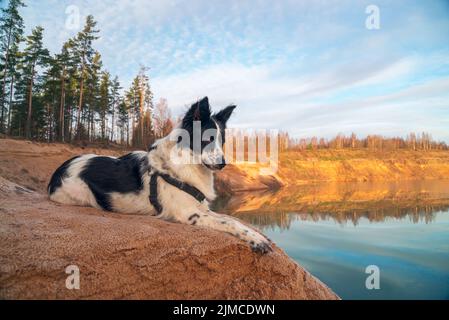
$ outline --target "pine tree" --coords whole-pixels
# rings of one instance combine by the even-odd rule
[[[139,116],[138,91],[138,78],[136,77],[133,81],[131,86],[129,90],[125,92],[124,103],[125,103],[128,114],[127,132],[126,143],[129,147],[130,144],[130,135],[133,136],[134,135],[134,131],[137,126]],[[130,133],[130,124],[131,122],[131,130],[132,132]]]
[[[81,130],[86,130],[86,138],[91,141],[95,140],[96,136],[96,122],[102,121],[96,117],[96,113],[100,113],[100,82],[102,71],[101,72],[102,66],[101,56],[99,52],[95,52],[91,62],[87,67],[86,70],[87,77],[85,81],[86,85],[84,87],[86,88],[85,103],[86,108],[84,108],[84,112],[82,114],[82,123],[85,124],[80,126]]]
[[[142,147],[149,144],[150,142],[154,140],[154,129],[152,124],[153,104],[153,94],[150,86],[149,79],[146,73],[147,68],[141,67],[138,74],[134,79],[130,89],[126,94],[126,100],[130,106],[130,110],[133,115],[133,122],[132,145],[135,147]]]
[[[125,102],[127,106],[127,110],[129,115],[129,120],[131,121],[132,135],[134,137],[134,132],[137,125],[140,121],[139,122],[140,116],[139,93],[139,81],[138,77],[135,77],[128,91],[125,92]],[[136,142],[133,138],[133,145],[136,145]],[[129,145],[129,137],[127,137],[127,142]]]
[[[121,144],[125,144],[125,134],[126,136],[126,144],[128,147],[129,143],[129,106],[126,101],[125,99],[121,98],[118,102],[117,110],[118,116],[117,126],[120,128],[120,142]]]
[[[117,106],[119,102],[120,96],[120,91],[121,89],[119,81],[117,75],[112,82],[111,85],[110,99],[111,103],[110,113],[111,115],[111,133],[110,140],[114,142],[114,127],[116,126],[115,117]]]
[[[111,86],[110,74],[106,71],[102,72],[100,86],[99,110],[101,129],[101,138],[103,141],[106,140],[106,118],[110,111],[111,104],[110,97],[110,84]]]
[[[8,72],[9,80],[7,81],[9,90],[9,92],[7,92],[8,104],[7,118],[6,121],[8,130],[5,132],[10,135],[12,130],[11,121],[12,114],[14,106],[13,104],[14,90],[16,80],[20,77],[20,74],[17,67],[22,57],[22,53],[19,51],[18,44],[13,44],[10,49],[9,56]]]
[[[48,142],[52,142],[54,140],[56,123],[55,119],[55,115],[58,109],[58,97],[61,91],[58,88],[60,84],[60,79],[61,67],[59,63],[57,54],[55,57],[49,57],[48,62],[49,67],[46,71],[44,75],[43,90],[43,97],[42,101],[45,107],[46,120],[43,124],[46,130],[46,137]]]
[[[26,113],[27,108],[26,104],[27,98],[27,80],[25,72],[25,68],[23,56],[23,52],[21,52],[20,57],[15,66],[17,70],[18,75],[14,83],[14,101],[12,105],[12,112],[9,133],[16,136],[23,136],[25,131]]]
[[[74,41],[74,48],[79,69],[79,95],[77,115],[76,125],[77,131],[77,135],[78,141],[81,137],[81,115],[83,107],[84,90],[85,90],[84,86],[87,75],[88,77],[87,70],[95,54],[95,51],[92,46],[92,42],[98,38],[96,35],[99,31],[95,29],[97,23],[94,20],[93,15],[87,16],[85,25],[82,31],[78,33]]]
[[[64,140],[72,142],[74,135],[73,133],[75,116],[77,109],[79,98],[78,92],[79,86],[79,66],[77,53],[75,49],[76,45],[75,39],[71,38],[63,45],[63,49],[61,53],[64,57],[61,62],[65,67],[66,75],[65,79],[61,79],[61,81],[65,80],[64,93],[61,97],[63,97],[64,119],[63,127],[64,131]]]
[[[3,53],[1,59],[1,66],[2,74],[1,72],[2,89],[0,96],[0,132],[4,132],[5,106],[7,81],[9,80],[13,87],[14,83],[13,76],[11,70],[14,70],[15,61],[10,58],[15,54],[11,54],[13,50],[18,51],[19,44],[22,39],[24,26],[22,17],[20,16],[19,11],[20,7],[25,7],[23,1],[19,0],[10,0],[6,8],[1,9],[0,24],[0,38],[1,36],[0,48]]]
[[[58,81],[55,85],[59,91],[59,100],[57,116],[57,135],[59,141],[64,142],[65,140],[65,115],[66,93],[66,89],[67,83],[71,74],[73,74],[73,68],[70,50],[72,43],[69,41],[63,44],[60,54],[56,54],[54,61],[55,65],[54,67],[58,77]]]
[[[23,54],[24,66],[24,78],[28,81],[27,96],[27,117],[25,131],[25,135],[27,138],[31,138],[31,127],[33,107],[33,87],[36,79],[38,67],[42,68],[46,66],[49,56],[48,50],[43,47],[43,28],[39,26],[32,30],[32,34],[26,37],[26,47]]]

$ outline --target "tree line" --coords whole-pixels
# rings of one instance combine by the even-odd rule
[[[290,138],[288,133],[280,133],[280,145],[286,150],[306,150],[329,149],[358,149],[381,150],[392,150],[405,149],[417,151],[444,150],[448,150],[449,148],[445,142],[439,141],[435,141],[429,133],[424,132],[420,134],[414,133],[409,133],[406,138],[400,137],[386,137],[379,135],[369,135],[363,138],[358,138],[354,132],[348,136],[343,134],[339,134],[335,137],[330,139],[320,138],[315,137],[309,138]]]
[[[0,98],[0,133],[8,135],[52,142],[56,141],[67,142],[115,142],[134,147],[146,147],[156,139],[165,135],[171,130],[173,123],[166,99],[161,99],[154,105],[152,92],[146,66],[142,66],[129,88],[122,93],[122,88],[117,76],[113,76],[104,68],[100,52],[95,49],[94,43],[99,38],[97,24],[92,15],[87,16],[83,29],[63,44],[59,53],[52,55],[43,43],[44,29],[40,26],[35,27],[29,35],[24,35],[24,23],[19,10],[26,5],[22,0],[9,0],[8,4],[1,10],[0,25],[0,81],[1,85]]]
[[[281,152],[315,150],[336,150],[340,149],[355,150],[359,150],[363,149],[375,151],[391,151],[400,149],[418,151],[445,150],[449,150],[449,146],[443,141],[435,141],[430,134],[425,132],[418,134],[413,132],[404,137],[386,137],[379,135],[368,135],[362,138],[353,133],[349,136],[341,133],[332,138],[328,139],[323,137],[320,138],[315,136],[311,137],[296,138],[290,137],[289,133],[285,131],[280,131],[276,133],[271,133],[267,131],[258,131],[234,128],[227,131],[226,136],[226,147],[231,147],[234,154],[239,154],[243,153],[246,157],[250,150],[256,152],[263,150],[268,156],[271,151],[270,144],[276,139],[276,146],[274,150]]]

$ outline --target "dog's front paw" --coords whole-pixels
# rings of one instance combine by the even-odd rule
[[[246,235],[249,237],[246,239],[250,246],[253,251],[258,253],[265,254],[273,250],[271,246],[272,242],[267,238],[261,234],[255,231],[253,231]]]
[[[272,251],[273,250],[268,240],[260,242],[256,242],[252,240],[251,239],[250,244],[251,248],[254,252],[262,254],[267,254],[267,253]]]

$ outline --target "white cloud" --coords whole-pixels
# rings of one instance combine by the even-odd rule
[[[370,95],[366,97],[349,97],[342,102],[320,102],[321,97],[346,89],[368,85],[380,85],[402,77],[413,69],[413,59],[405,59],[385,66],[381,69],[367,75],[362,72],[356,74],[349,72],[336,73],[334,70],[315,74],[311,77],[279,78],[273,76],[274,69],[268,65],[248,67],[236,64],[217,65],[187,73],[154,79],[153,86],[158,96],[167,98],[170,106],[175,110],[175,114],[181,114],[184,106],[206,95],[210,98],[212,106],[216,109],[233,102],[238,105],[236,116],[231,120],[231,125],[239,127],[288,129],[295,134],[307,134],[331,136],[339,132],[355,131],[362,134],[383,132],[402,135],[413,130],[424,130],[426,126],[436,128],[444,121],[437,113],[449,113],[449,78],[437,79],[414,85],[393,93],[382,95]],[[448,135],[441,130],[437,129],[437,138],[446,139]]]
[[[243,101],[249,104],[257,102],[265,104],[292,98],[293,97],[299,102],[307,101],[315,97],[323,96],[345,88],[367,85],[383,84],[387,81],[392,81],[407,74],[413,67],[413,60],[405,59],[390,64],[380,65],[370,69],[360,70],[357,66],[351,65],[341,66],[337,68],[321,70],[309,75],[283,77],[275,76],[276,70],[276,65],[268,65],[246,66],[236,63],[230,63],[215,65],[197,69],[190,72],[161,77],[153,78],[153,87],[157,95],[168,99],[173,107],[177,108],[192,100],[205,95],[209,95],[218,103],[223,103]]]

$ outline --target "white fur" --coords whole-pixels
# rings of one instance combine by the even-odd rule
[[[90,189],[87,185],[79,176],[89,159],[97,156],[93,154],[86,154],[72,161],[67,171],[67,177],[62,180],[62,186],[56,189],[54,193],[50,195],[50,200],[64,204],[73,205],[92,206],[98,208],[102,208],[97,203],[95,198]]]
[[[150,152],[135,152],[143,157],[148,157],[148,162],[152,171],[143,175],[144,188],[140,192],[122,193],[114,192],[110,194],[113,211],[124,213],[144,214],[155,215],[156,213],[149,201],[149,186],[150,174],[155,171],[166,173],[175,178],[196,187],[206,196],[206,200],[201,203],[190,195],[166,182],[163,178],[158,177],[158,199],[163,208],[162,212],[158,217],[167,220],[211,228],[229,233],[251,244],[254,249],[266,252],[269,247],[269,241],[263,235],[231,217],[215,213],[209,210],[208,203],[217,197],[214,190],[214,179],[212,171],[201,164],[188,164],[171,161],[170,153],[176,143],[167,137],[159,140],[155,143],[156,148]],[[84,155],[79,158],[73,160],[68,169],[68,176],[62,180],[62,185],[50,196],[51,200],[65,204],[91,206],[100,208],[88,186],[78,177],[85,165],[94,155]],[[216,152],[220,152],[221,146]]]
[[[222,147],[222,137],[220,128],[218,124],[214,119],[213,121],[216,127],[216,129],[208,129],[213,131],[216,132],[216,136],[214,142],[205,147],[205,151],[204,149],[201,156],[203,163],[211,164],[209,165],[221,164],[222,160],[223,160],[224,154]]]
[[[161,218],[173,220],[183,223],[190,224],[207,227],[229,233],[250,243],[255,247],[262,246],[269,246],[269,241],[263,235],[233,218],[210,211],[207,203],[216,197],[214,189],[214,180],[212,172],[203,165],[185,164],[173,163],[170,159],[170,150],[175,146],[175,142],[171,141],[167,138],[158,141],[156,150],[151,152],[149,158],[151,166],[160,172],[167,173],[176,178],[194,186],[204,193],[208,201],[206,201],[200,203],[188,194],[165,182],[162,178],[158,178],[158,192],[159,200],[163,208]],[[195,213],[199,216],[194,219],[190,219]]]

